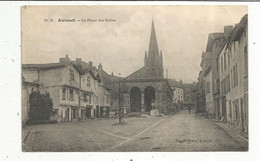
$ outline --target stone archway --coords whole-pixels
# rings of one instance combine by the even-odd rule
[[[144,91],[144,99],[145,107],[145,111],[148,112],[151,110],[152,110],[152,100],[155,100],[156,92],[155,93],[155,88],[151,86],[149,86],[145,88]]]
[[[132,87],[130,90],[130,108],[131,112],[141,112],[141,92],[140,88],[136,87]]]

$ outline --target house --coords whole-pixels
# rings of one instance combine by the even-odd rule
[[[173,79],[169,79],[168,81],[173,93],[173,101],[176,107],[177,105],[177,108],[181,108],[182,110],[183,106],[184,96],[183,88],[181,84],[182,84],[181,81],[179,83],[177,80]]]
[[[213,78],[206,78],[208,82],[205,82],[205,86],[208,87],[208,83],[210,83],[210,90],[206,88],[205,89],[206,91],[211,93],[206,93],[206,109],[209,115],[211,115],[214,117],[218,118],[219,116],[220,93],[220,86],[219,75],[218,56],[221,51],[223,48],[225,43],[228,36],[232,30],[233,26],[224,26],[224,33],[210,33],[208,37],[207,47],[206,48],[206,52],[210,54],[211,62],[208,64],[210,64],[210,71],[208,74]]]
[[[96,107],[95,102],[94,104],[95,94],[94,96],[97,86],[98,86],[96,77],[92,71],[88,69],[86,69],[80,71],[81,75],[80,76],[80,118],[83,119],[88,119],[93,118],[95,117]]]
[[[235,26],[228,38],[224,47],[218,56],[219,60],[218,62],[220,69],[220,89],[221,105],[220,103],[221,108],[220,112],[222,116],[226,118],[228,122],[236,126],[243,131],[248,132],[248,25],[247,27],[248,19],[248,15],[245,15],[241,20],[239,24],[235,25]]]
[[[79,111],[79,102],[80,80],[80,75],[79,71],[73,63],[71,63],[67,55],[65,58],[60,58],[60,63],[38,64],[22,64],[22,72],[26,82],[26,80],[36,79],[40,86],[41,90],[49,92],[51,98],[53,102],[53,108],[57,111],[57,115],[51,117],[59,122],[78,120]]]
[[[203,76],[204,76],[205,84],[205,89],[206,105],[206,110],[209,115],[213,115],[215,114],[215,110],[214,105],[212,92],[213,87],[212,72],[212,70],[210,66],[205,72]]]

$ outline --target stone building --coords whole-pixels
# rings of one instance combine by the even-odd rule
[[[220,113],[223,117],[227,118],[227,121],[243,130],[243,131],[248,132],[248,25],[247,27],[248,21],[248,17],[246,14],[241,20],[239,24],[235,25],[235,26],[228,38],[226,42],[224,47],[218,56],[219,59],[218,62],[220,70],[220,96],[221,100],[220,109]]]
[[[207,82],[205,82],[205,86],[208,87],[208,82],[210,85],[210,90],[208,89],[204,89],[208,92],[206,98],[206,109],[209,115],[211,115],[218,118],[219,116],[220,92],[219,88],[219,75],[218,56],[219,54],[223,48],[224,44],[233,27],[231,26],[225,26],[224,29],[224,33],[210,33],[208,39],[206,50],[206,52],[210,54],[211,62],[209,63],[210,65],[207,70],[210,68],[210,72],[211,78],[207,78]]]
[[[110,89],[104,85],[97,71],[96,76],[92,70],[79,68],[71,61],[67,55],[65,57],[60,59],[59,63],[39,64],[22,64],[22,73],[24,78],[24,82],[36,82],[43,92],[44,91],[49,92],[51,98],[53,102],[53,107],[57,112],[57,114],[51,117],[59,122],[67,122],[79,120],[88,118],[101,117],[106,116],[109,110],[110,102]],[[27,88],[27,83],[23,83],[23,89]],[[25,101],[23,97],[23,105]],[[23,95],[24,98],[27,95]]]
[[[125,79],[121,80],[123,85],[124,90],[124,94],[123,105],[125,110],[131,112],[148,112],[152,109],[155,108],[159,110],[159,112],[167,114],[173,111],[173,94],[167,79],[164,78],[163,67],[163,61],[162,50],[159,54],[159,49],[156,36],[155,29],[153,21],[152,24],[148,54],[145,50],[144,61],[144,66],[138,70],[126,77]]]
[[[39,64],[23,64],[22,69],[23,75],[26,80],[34,76],[38,80],[40,87],[41,85],[41,90],[49,92],[51,98],[53,102],[53,108],[58,110],[56,118],[58,122],[65,121],[72,121],[78,119],[79,103],[80,80],[80,76],[79,71],[73,64],[69,62],[69,57],[64,57],[66,58],[61,58],[59,63]]]

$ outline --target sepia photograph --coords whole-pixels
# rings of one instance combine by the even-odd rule
[[[248,5],[242,5],[105,5],[96,6],[74,5],[23,5],[21,9],[21,144],[23,152],[221,152],[225,151],[248,152],[249,148],[248,71]]]

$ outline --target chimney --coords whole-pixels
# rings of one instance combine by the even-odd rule
[[[232,31],[233,30],[233,26],[224,26],[224,35],[226,39]]]
[[[78,69],[81,69],[81,58],[76,58],[76,66],[80,68]]]
[[[89,61],[89,69],[92,70],[93,70],[93,62],[91,61]]]
[[[98,69],[101,70],[102,69],[102,65],[101,62],[98,66]]]
[[[67,54],[64,58],[60,58],[59,61],[59,63],[66,65],[68,65],[70,63],[70,59]]]

